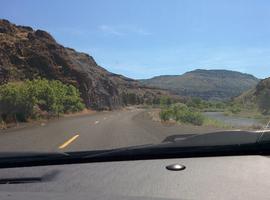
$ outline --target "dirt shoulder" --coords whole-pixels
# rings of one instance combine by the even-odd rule
[[[87,109],[82,110],[84,111],[74,113],[66,114],[64,114],[59,117],[54,117],[38,119],[30,119],[26,122],[22,122],[14,123],[15,122],[10,123],[6,123],[0,122],[0,133],[4,131],[5,132],[11,131],[19,129],[22,129],[30,127],[39,126],[44,126],[48,123],[66,118],[77,117],[81,116],[92,115],[97,113],[98,112],[93,110]]]
[[[227,129],[214,127],[204,126],[198,126],[187,124],[181,124],[174,122],[171,121],[167,122],[161,122],[158,115],[159,111],[159,109],[146,109],[146,110],[140,113],[133,118],[134,121],[148,132],[161,138],[164,137],[164,141],[166,141],[166,136],[167,138],[181,135],[182,136],[186,135],[188,136],[196,134],[202,134],[214,132],[223,131]]]

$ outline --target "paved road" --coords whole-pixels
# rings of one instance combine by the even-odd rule
[[[90,115],[64,118],[50,122],[42,126],[30,127],[16,130],[0,131],[0,152],[25,151],[77,151],[101,149],[107,149],[146,144],[159,143],[165,140],[166,141],[172,136],[182,134],[187,134],[185,137],[195,133],[210,132],[215,130],[211,129],[202,131],[202,127],[190,127],[171,125],[164,125],[159,122],[155,122],[150,119],[146,111],[142,109],[133,108],[119,111],[106,112],[102,112]]]

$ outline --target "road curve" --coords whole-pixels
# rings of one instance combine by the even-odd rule
[[[182,134],[195,134],[202,133],[202,129],[199,127],[192,128],[188,127],[171,125],[164,125],[159,122],[155,122],[150,119],[146,111],[142,109],[133,108],[118,111],[104,112],[100,112],[95,114],[80,116],[64,118],[50,122],[44,125],[15,130],[1,131],[0,134],[0,152],[45,151],[81,151],[88,150],[107,149],[147,144],[160,143],[170,136]],[[216,130],[210,129],[203,132],[210,132]]]

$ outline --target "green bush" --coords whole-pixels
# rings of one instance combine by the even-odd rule
[[[82,110],[84,106],[80,97],[79,91],[73,86],[71,85],[66,85],[56,80],[51,81],[44,79],[37,79],[32,81],[28,81],[25,83],[31,94],[35,94],[34,95],[36,102],[36,104],[43,110],[47,111],[53,114],[66,113],[70,112],[74,112]]]
[[[66,89],[66,92],[63,98],[64,111],[65,113],[70,112],[77,112],[82,110],[86,107],[85,106],[82,102],[81,98],[80,97],[79,91],[73,86],[72,85],[68,85]]]
[[[203,100],[197,97],[193,97],[187,101],[187,106],[189,107],[198,108],[202,108],[206,105],[202,104],[205,102]]]
[[[196,125],[200,125],[199,126],[203,124],[204,118],[201,113],[198,112],[189,108],[186,108],[182,107],[182,109],[178,110],[176,114],[176,121],[179,121],[184,123],[188,123]]]
[[[226,104],[225,102],[217,101],[209,101],[203,100],[197,97],[192,97],[187,100],[186,104],[188,107],[198,109],[204,111],[220,111],[225,109],[226,108]]]
[[[162,121],[166,121],[170,120],[170,119],[172,115],[171,111],[169,110],[162,110],[161,112],[160,110],[159,116],[160,114],[160,118]]]
[[[162,96],[159,101],[161,107],[169,106],[173,103],[172,102],[171,98],[166,96]]]
[[[0,86],[0,108],[1,116],[4,121],[9,120],[13,118],[13,120],[26,121],[26,120],[31,114],[33,110],[34,103],[35,103],[33,95],[29,93],[23,84],[18,84],[11,83]]]
[[[241,112],[241,108],[238,106],[233,106],[229,108],[229,111],[234,114],[237,114]]]
[[[189,123],[195,125],[202,125],[204,121],[204,118],[202,114],[194,109],[190,108],[183,104],[178,104],[180,105],[175,105],[168,107],[170,108],[163,109],[161,110],[160,115],[161,120],[165,121],[171,119],[184,123]]]
[[[82,110],[84,106],[80,97],[79,91],[72,85],[66,85],[60,82],[55,80],[51,81],[44,79],[37,79],[32,81],[27,81],[20,83],[10,83],[0,86],[0,110],[1,118],[5,121],[10,118],[21,121],[26,121],[29,117],[33,117],[34,113],[34,108],[37,107],[42,110],[46,111],[52,115],[63,113],[74,112]]]
[[[225,103],[223,102],[216,102],[215,105],[216,108],[219,109],[225,109],[226,107]]]

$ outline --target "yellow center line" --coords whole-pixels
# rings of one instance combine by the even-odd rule
[[[59,145],[59,149],[62,149],[66,147],[80,136],[78,134],[74,136],[68,140],[60,146]]]

